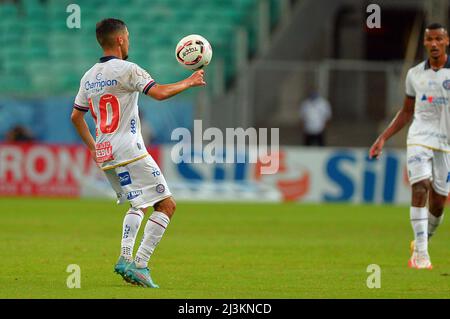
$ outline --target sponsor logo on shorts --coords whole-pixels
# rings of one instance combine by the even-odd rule
[[[450,80],[449,79],[445,80],[442,84],[443,88],[447,90],[450,90]]]
[[[156,191],[159,193],[163,193],[165,190],[165,186],[162,184],[158,184],[156,187]]]
[[[152,173],[153,177],[156,177],[161,175],[160,171],[154,168],[153,169]]]
[[[131,200],[143,194],[142,190],[136,190],[134,191],[128,192],[126,195],[128,200]]]
[[[132,183],[131,178],[129,172],[121,172],[123,173],[119,173],[118,175],[120,183],[121,186],[125,186],[130,184]]]
[[[418,163],[422,162],[422,158],[419,156],[412,156],[408,158],[408,164],[412,164],[417,162]]]
[[[450,172],[448,172],[446,183],[448,183],[450,180]]]

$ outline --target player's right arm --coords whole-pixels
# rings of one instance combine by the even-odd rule
[[[86,112],[81,111],[75,108],[74,108],[71,115],[71,120],[77,131],[79,135],[88,148],[94,160],[96,160],[95,145],[95,141],[90,132],[87,124],[85,120],[84,116]]]
[[[80,87],[76,97],[73,109],[71,116],[71,120],[79,135],[82,139],[85,144],[88,148],[94,161],[96,161],[95,141],[90,132],[87,124],[84,117],[89,110],[89,102],[86,93],[83,88],[83,78],[80,82]]]
[[[381,153],[385,142],[399,131],[411,121],[414,115],[415,98],[410,96],[406,96],[404,100],[404,104],[401,110],[397,112],[396,116],[394,118],[388,126],[376,140],[369,150],[369,158],[377,158]]]

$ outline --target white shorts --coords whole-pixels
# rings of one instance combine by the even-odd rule
[[[412,145],[407,147],[407,166],[409,181],[411,185],[423,180],[431,180],[433,188],[437,193],[443,196],[448,196],[450,189],[449,176],[450,178],[450,154],[440,151],[431,149],[421,146]]]
[[[151,206],[164,199],[172,195],[168,187],[165,179],[159,167],[150,155],[146,157],[131,163],[104,171],[106,176],[117,195],[118,199],[118,203],[122,203],[128,200],[133,208],[145,208]]]

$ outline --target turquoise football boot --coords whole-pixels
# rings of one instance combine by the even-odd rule
[[[120,256],[114,268],[114,272],[122,276],[122,278],[126,281],[130,283],[133,283],[125,276],[126,270],[126,268],[133,263],[128,261],[122,256]]]
[[[150,270],[147,268],[137,268],[134,262],[130,263],[132,264],[129,264],[125,272],[125,277],[131,281],[133,283],[143,287],[154,288],[159,288],[159,286],[153,282],[153,281],[150,275]]]

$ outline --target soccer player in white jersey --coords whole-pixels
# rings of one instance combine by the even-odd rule
[[[428,252],[428,241],[442,222],[445,202],[449,193],[450,167],[450,60],[446,52],[449,42],[448,32],[443,26],[437,23],[432,23],[425,29],[424,44],[429,58],[409,70],[406,77],[406,94],[403,107],[397,114],[385,131],[380,135],[370,149],[369,157],[377,157],[381,154],[384,143],[412,120],[407,139],[407,167],[409,179],[412,189],[412,195],[410,211],[410,218],[415,238],[411,245],[412,255],[408,263],[409,267],[420,269],[431,269],[432,266]]]
[[[139,92],[159,100],[164,100],[192,87],[205,85],[203,70],[196,71],[189,77],[177,83],[164,85],[158,84],[153,80],[149,73],[134,63],[127,62],[129,43],[129,33],[124,22],[117,19],[106,19],[96,24],[96,36],[104,55],[81,79],[79,91],[76,97],[71,118],[74,125],[98,165],[105,173],[120,202],[129,202],[131,207],[124,216],[120,257],[114,268],[126,281],[146,287],[158,288],[152,280],[148,266],[149,260],[155,248],[161,239],[175,211],[175,203],[167,184],[157,164],[147,152],[140,130],[140,123],[137,104]],[[137,234],[148,207],[155,208],[145,226],[143,238],[134,259],[132,255]],[[92,137],[84,118],[85,113],[90,111],[96,123],[96,140]]]

